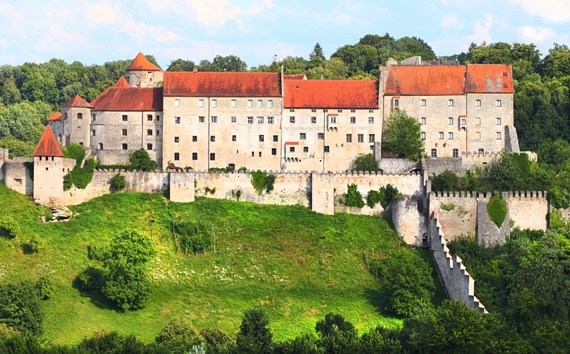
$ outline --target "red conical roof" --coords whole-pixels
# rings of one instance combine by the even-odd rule
[[[129,71],[133,70],[148,71],[162,71],[162,69],[156,65],[152,63],[146,58],[142,52],[139,52],[138,54],[131,64],[128,68],[127,70]]]
[[[85,100],[78,95],[76,95],[76,96],[64,104],[63,107],[75,107],[92,108],[90,104]]]
[[[50,127],[46,126],[43,134],[33,154],[34,157],[46,156],[55,157],[64,157],[63,153]]]
[[[61,112],[56,112],[52,114],[48,119],[48,121],[54,121],[61,120],[62,116]]]
[[[114,87],[117,88],[129,88],[130,86],[126,80],[122,75],[119,80],[117,82]]]

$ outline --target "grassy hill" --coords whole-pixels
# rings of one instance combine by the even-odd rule
[[[327,216],[314,213],[302,207],[262,206],[249,203],[199,198],[195,203],[174,203],[157,194],[116,194],[104,196],[72,208],[76,215],[69,222],[44,224],[39,217],[45,213],[44,208],[35,206],[29,198],[9,190],[0,182],[0,219],[13,218],[21,225],[22,235],[15,239],[0,237],[0,283],[29,279],[35,280],[42,275],[49,275],[56,285],[55,297],[45,302],[44,339],[63,344],[75,343],[99,330],[133,333],[149,343],[172,317],[188,318],[197,328],[218,327],[236,333],[244,311],[255,306],[262,306],[269,314],[275,339],[279,341],[314,329],[315,323],[330,312],[340,313],[360,329],[360,333],[378,325],[398,326],[402,321],[383,313],[379,282],[368,273],[366,262],[374,257],[383,257],[399,247],[398,237],[384,219],[343,214]],[[151,266],[151,274],[156,285],[145,309],[124,313],[117,312],[96,296],[82,293],[71,285],[77,274],[93,263],[87,256],[87,246],[108,243],[116,233],[129,228],[152,235],[158,254]],[[216,252],[187,256],[176,252],[171,231],[173,221],[201,221],[212,228],[216,241]],[[34,234],[41,236],[45,244],[38,254],[23,254],[21,243]],[[321,236],[325,236],[325,263],[321,263]]]

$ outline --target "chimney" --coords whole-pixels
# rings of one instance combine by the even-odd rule
[[[195,66],[193,69],[193,73],[197,73],[198,72],[198,68]]]

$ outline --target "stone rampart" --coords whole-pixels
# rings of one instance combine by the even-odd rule
[[[421,174],[415,172],[410,174],[400,175],[363,172],[343,172],[334,174],[335,197],[340,197],[347,192],[347,185],[352,184],[356,184],[360,193],[365,197],[370,190],[377,190],[381,187],[391,183],[395,187],[404,195],[421,197],[423,188]]]
[[[404,197],[393,201],[390,207],[392,216],[392,222],[399,237],[408,244],[423,247],[423,236],[427,231],[424,215],[419,210],[419,205],[417,205],[423,201],[413,197],[406,196]]]
[[[22,194],[29,195],[33,195],[33,182],[30,173],[31,166],[33,166],[33,158],[16,157],[16,158],[5,161],[2,168],[1,166],[4,181],[7,187]],[[26,164],[29,164],[30,168],[26,167]]]
[[[547,216],[549,212],[549,205],[546,192],[542,191],[533,191],[531,192],[511,192],[503,193],[503,197],[506,201],[510,219],[514,223],[514,227],[517,227],[521,229],[533,229],[546,230],[548,225],[547,222]]]
[[[477,221],[477,200],[476,193],[466,192],[431,192],[429,196],[430,210],[437,210],[439,221],[446,231],[446,236],[448,240],[453,240],[462,236],[475,236]]]
[[[5,162],[8,161],[9,157],[9,151],[8,149],[0,148],[0,181],[4,181],[5,171],[4,172],[5,166]]]
[[[474,294],[475,281],[470,275],[464,265],[461,258],[457,256],[452,256],[447,246],[447,242],[436,214],[433,212],[428,221],[429,247],[442,285],[449,299],[462,302],[468,307],[486,313],[487,311],[484,306]]]
[[[420,163],[403,158],[382,158],[379,162],[379,166],[382,170],[384,174],[404,174],[412,172],[414,170],[420,170]]]

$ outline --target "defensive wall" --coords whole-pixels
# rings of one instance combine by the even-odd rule
[[[441,226],[435,213],[431,213],[428,223],[428,233],[430,249],[439,278],[446,294],[447,298],[464,303],[467,307],[472,308],[484,313],[488,313],[484,306],[474,294],[475,281],[467,271],[460,257],[451,255]]]
[[[22,194],[29,195],[33,194],[32,168],[33,164],[33,158],[17,157],[9,160],[9,153],[8,149],[0,148],[0,181],[4,181],[7,187]]]
[[[437,212],[439,221],[446,232],[447,240],[453,240],[461,236],[469,235],[476,236],[480,243],[503,243],[505,237],[509,235],[511,227],[517,227],[521,229],[534,229],[547,230],[547,216],[549,212],[549,206],[546,192],[533,192],[505,192],[501,194],[506,203],[507,215],[500,228],[491,221],[487,211],[487,205],[493,193],[457,192],[430,192],[429,197],[430,210]]]

